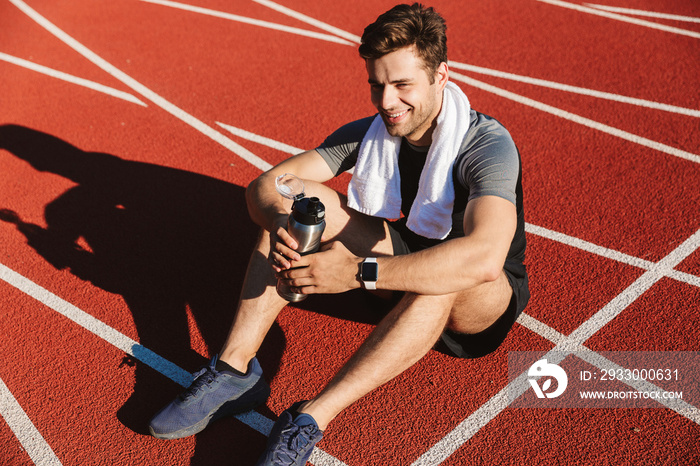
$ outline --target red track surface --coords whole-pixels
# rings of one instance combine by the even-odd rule
[[[273,165],[289,154],[229,133],[219,122],[299,148],[312,148],[340,124],[372,113],[363,66],[352,46],[141,1],[28,0],[31,9],[107,63],[96,63],[7,0],[0,5],[0,97],[0,327],[1,380],[0,463],[14,466],[30,464],[191,465],[253,464],[266,438],[251,426],[256,418],[222,420],[197,437],[167,442],[143,435],[148,418],[179,391],[187,376],[181,368],[192,372],[220,347],[228,329],[256,229],[244,210],[243,189],[260,171],[227,142],[223,145],[201,131],[194,119]],[[512,409],[496,401],[509,382],[507,364],[510,351],[547,351],[605,313],[611,318],[577,341],[595,351],[699,351],[700,303],[700,83],[700,23],[623,15],[692,32],[690,36],[532,0],[469,2],[437,0],[432,4],[447,18],[451,61],[689,109],[687,115],[548,88],[453,67],[453,72],[659,144],[653,148],[552,113],[457,79],[475,108],[499,119],[511,132],[522,153],[532,299],[524,317],[496,353],[476,361],[460,361],[434,351],[401,376],[349,408],[333,423],[319,446],[314,464],[382,465],[443,464],[625,464],[700,465],[700,430],[697,397],[689,414],[667,409]],[[274,394],[258,414],[272,420],[293,401],[314,395],[360,343],[378,319],[376,306],[359,292],[342,297],[316,297],[283,312],[261,350],[261,360]],[[290,0],[284,6],[357,35],[394,2],[361,0],[349,3]],[[252,1],[188,0],[191,5],[315,32],[330,33]],[[691,0],[606,0],[607,5],[700,18],[700,4]],[[146,105],[139,105],[7,61],[6,54],[128,93]],[[330,184],[344,191],[346,174]],[[158,96],[190,116],[170,111]]]

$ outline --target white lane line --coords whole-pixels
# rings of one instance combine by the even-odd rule
[[[472,413],[457,426],[416,460],[410,466],[435,466],[443,462],[499,414],[509,406],[509,397],[518,386],[524,392],[529,386],[526,372],[524,372],[485,403]]]
[[[584,342],[611,321],[676,266],[700,247],[700,229],[636,280],[605,306],[570,334],[566,336],[529,316],[521,316],[518,321],[529,329],[554,342],[556,346],[546,354],[555,355],[560,360],[568,353],[589,350],[583,346]],[[525,383],[527,373],[523,372],[473,413],[414,462],[411,466],[425,466],[438,464],[444,461],[470,439],[483,427],[509,406],[509,395],[513,400],[526,391],[529,385]],[[697,409],[686,404],[668,404],[667,407],[694,422],[700,423],[700,414]],[[589,359],[595,364],[600,364],[593,357]]]
[[[481,406],[414,462],[411,466],[432,466],[442,463],[467,442],[482,428],[510,406],[510,401],[518,398],[531,387],[527,382],[527,371],[523,371],[505,387]],[[570,340],[565,340],[562,345],[554,348],[542,357],[555,364],[561,362],[565,357],[574,352],[583,360],[600,369],[623,369],[621,367],[597,353]],[[671,400],[657,399],[660,404],[695,423],[700,425],[700,410],[694,406],[682,400],[676,399]],[[645,381],[621,381],[627,385],[639,391],[663,391],[658,386]]]
[[[588,252],[629,265],[648,270],[653,267],[654,263],[610,249],[558,232],[538,226],[532,224],[526,223],[525,228],[526,232],[564,244]]]
[[[692,109],[635,98],[563,84],[555,82],[523,76],[457,62],[450,60],[449,65],[454,68],[502,78],[574,93],[619,102],[700,118],[700,110]],[[317,27],[359,44],[361,41],[361,37],[292,10],[269,0],[252,0],[255,2],[266,6]]]
[[[7,423],[32,461],[37,465],[44,466],[60,465],[62,464],[51,448],[40,433],[36,428],[4,382],[0,378],[0,415]]]
[[[541,2],[570,9],[581,12],[600,16],[620,21],[655,29],[695,38],[700,38],[700,33],[680,28],[673,27],[640,19],[630,17],[614,13],[558,0],[536,0]]]
[[[359,44],[361,40],[360,36],[348,32],[308,16],[291,9],[278,4],[269,0],[253,0],[254,2],[262,5],[284,14],[331,33],[348,40]]]
[[[584,88],[569,85],[500,71],[466,64],[452,61],[449,64],[451,68],[463,70],[525,83],[547,88],[569,92],[632,105],[675,113],[700,118],[700,110],[686,108],[610,93]]]
[[[700,155],[695,154],[654,141],[598,122],[517,94],[457,73],[453,71],[449,75],[454,79],[483,90],[554,115],[559,117],[616,137],[674,156],[700,164]]]
[[[192,375],[185,370],[89,314],[14,271],[3,264],[0,264],[0,279],[6,282],[27,295],[75,323],[115,347],[132,356],[183,387],[189,386],[192,381]],[[239,419],[254,429],[267,435],[271,429],[272,421],[255,412],[241,414]]]
[[[631,15],[648,17],[672,20],[682,22],[700,23],[700,18],[687,16],[642,10],[617,7],[595,4],[586,3],[585,5],[596,9],[603,10],[615,13],[627,14]]]
[[[352,43],[333,35],[324,34],[261,20],[241,16],[201,7],[194,6],[167,0],[140,0],[143,2],[161,5],[210,16],[234,21],[275,30],[286,32],[294,34],[341,44],[346,45],[353,45]]]
[[[0,60],[38,72],[48,76],[81,86],[133,103],[146,107],[146,104],[134,96],[128,93],[85,79],[81,78],[26,60],[0,52]]]
[[[668,275],[669,277],[682,282],[698,287],[700,287],[700,277],[687,273],[675,270],[672,270]]]
[[[190,114],[179,108],[106,61],[70,36],[38,13],[21,0],[8,0],[15,6],[53,35],[107,73],[114,77],[145,98],[172,115],[186,123],[263,171],[269,164],[254,154]]]
[[[233,134],[244,139],[252,141],[265,146],[270,147],[283,152],[295,155],[304,152],[304,150],[286,144],[239,128],[219,122],[217,124]]]
[[[523,311],[516,322],[528,329],[534,333],[557,345],[564,343],[568,337],[548,325],[532,317]]]
[[[218,122],[216,123],[233,134],[244,139],[290,154],[295,155],[306,151],[303,149],[297,148],[275,140],[229,125]],[[354,172],[354,166],[345,171],[353,175]],[[271,164],[268,168],[272,168]]]
[[[329,454],[322,450],[317,447],[315,447],[308,461],[314,466],[348,466],[347,464]]]
[[[476,80],[451,71],[451,77],[482,89],[533,107],[560,117],[653,149],[695,162],[700,164],[700,155],[695,154],[654,141],[580,116],[542,103]],[[638,99],[572,86],[510,74],[454,62],[450,62],[454,67],[511,79],[519,80],[533,84],[592,96],[651,108],[700,118],[700,110],[696,110]],[[303,20],[332,32],[340,31],[344,35],[349,33],[304,15],[298,14],[292,10],[278,5],[268,0],[254,0],[261,4],[276,5],[278,10],[293,13]],[[359,38],[355,36],[355,41],[359,42]]]

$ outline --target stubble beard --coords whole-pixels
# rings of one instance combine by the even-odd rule
[[[415,137],[411,138],[411,136],[416,134],[420,129],[422,132],[421,137],[432,125],[432,121],[429,121],[437,103],[434,100],[430,105],[422,107],[420,113],[414,113],[418,111],[415,107],[411,107],[409,111],[408,119],[398,124],[392,124],[388,123],[382,112],[382,116],[387,132],[393,137],[400,137],[416,140],[421,138]]]
[[[418,131],[426,122],[431,112],[427,112],[424,114],[410,114],[408,120],[397,124],[390,124],[384,118],[384,123],[388,133],[393,137],[409,137]],[[415,108],[411,108],[410,113],[415,112]]]

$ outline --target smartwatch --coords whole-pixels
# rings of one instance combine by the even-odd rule
[[[365,289],[370,290],[376,290],[376,282],[378,278],[378,266],[376,258],[371,257],[365,259],[360,266],[360,279]]]

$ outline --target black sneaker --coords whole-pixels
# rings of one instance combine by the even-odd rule
[[[233,415],[248,411],[264,403],[270,394],[270,388],[262,376],[262,370],[256,358],[250,362],[247,374],[243,376],[226,371],[217,371],[215,367],[218,356],[214,356],[209,365],[194,374],[194,382],[172,402],[155,415],[149,424],[149,430],[154,437],[162,439],[175,439],[193,435],[201,431],[212,422],[222,417]]]
[[[321,440],[323,433],[318,427],[316,422],[310,415],[296,412],[302,402],[298,402],[282,413],[273,427],[268,439],[266,450],[255,466],[304,466],[311,455],[316,443]]]

